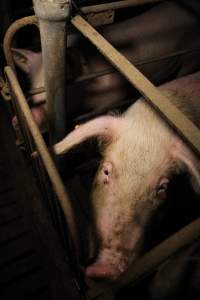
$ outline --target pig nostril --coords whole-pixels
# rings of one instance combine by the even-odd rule
[[[112,169],[112,163],[110,162],[105,162],[103,165],[102,170],[104,175],[107,177],[110,175],[111,175]]]
[[[108,170],[104,170],[104,174],[108,176],[109,175],[109,171]]]

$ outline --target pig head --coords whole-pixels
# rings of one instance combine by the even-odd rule
[[[12,51],[15,64],[22,70],[25,72],[30,79],[30,85],[31,83],[30,89],[35,89],[39,88],[44,87],[44,71],[42,63],[42,56],[41,52],[36,52],[26,49],[22,49],[12,48]],[[40,102],[46,99],[45,91],[41,93],[32,96],[32,100],[35,104],[36,103]]]
[[[200,164],[195,155],[154,111],[149,106],[143,99],[140,99],[121,116],[104,116],[88,122],[73,131],[63,140],[54,146],[55,154],[62,154],[89,138],[95,137],[99,139],[102,152],[102,159],[94,180],[91,197],[94,213],[95,224],[98,241],[98,252],[92,264],[86,268],[86,275],[92,278],[97,278],[113,280],[117,279],[140,254],[145,235],[145,231],[152,218],[165,202],[169,185],[172,177],[186,172],[195,191],[200,194]]]
[[[12,48],[13,57],[16,65],[27,74],[27,76],[31,78],[30,83],[30,89],[36,89],[40,88],[44,86],[44,71],[42,65],[42,57],[41,52],[34,52],[30,50],[26,49],[20,49]],[[32,114],[37,124],[42,132],[46,130],[47,124],[46,107],[45,103],[46,103],[46,92],[41,92],[33,95],[28,99],[31,109]],[[17,131],[19,124],[16,116],[13,116],[12,123],[13,126]]]

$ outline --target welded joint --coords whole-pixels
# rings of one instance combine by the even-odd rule
[[[66,19],[70,16],[71,6],[71,0],[33,0],[34,8],[34,10],[37,16],[41,19],[49,21],[62,21]]]

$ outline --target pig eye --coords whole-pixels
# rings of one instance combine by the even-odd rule
[[[166,177],[164,180],[163,178],[159,184],[159,185],[157,189],[157,194],[161,196],[165,194],[167,190],[169,182],[169,181]]]

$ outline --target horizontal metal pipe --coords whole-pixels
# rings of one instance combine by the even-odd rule
[[[164,1],[162,0],[124,0],[126,1],[112,2],[104,4],[94,5],[93,5],[85,7],[81,7],[80,10],[82,13],[86,14],[93,13],[97,13],[109,10],[114,10],[131,7],[140,6],[146,4],[154,3]]]

